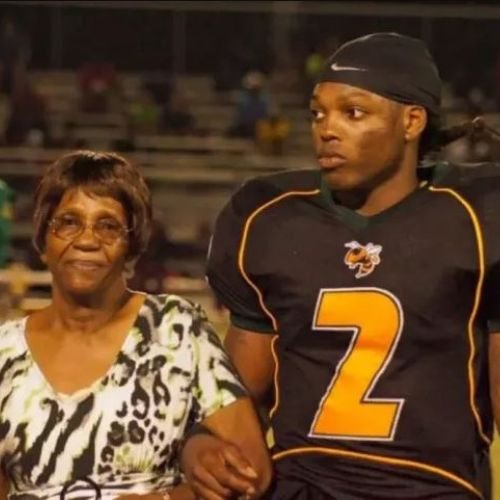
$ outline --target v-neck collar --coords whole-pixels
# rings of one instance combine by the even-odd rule
[[[34,369],[38,377],[58,401],[63,402],[77,402],[97,391],[100,385],[112,374],[116,367],[121,356],[129,352],[135,345],[137,341],[135,333],[140,327],[141,319],[146,313],[149,303],[149,294],[140,292],[133,292],[144,295],[144,299],[137,313],[134,321],[132,325],[129,329],[124,339],[121,347],[114,360],[105,373],[87,386],[68,394],[57,391],[52,384],[47,378],[32,353],[26,337],[26,331],[28,316],[24,317],[21,321],[22,342]]]
[[[415,199],[419,199],[422,194],[428,191],[428,187],[444,177],[449,170],[449,165],[441,161],[434,166],[430,167],[419,168],[418,171],[424,173],[421,178],[423,179],[418,187],[402,199],[386,209],[374,215],[366,216],[335,202],[330,189],[327,183],[322,175],[320,175],[320,195],[324,204],[330,210],[334,211],[340,220],[347,226],[357,232],[365,229],[377,222],[382,221],[413,204]],[[429,175],[428,170],[431,170]]]

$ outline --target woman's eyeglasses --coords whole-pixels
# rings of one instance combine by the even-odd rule
[[[126,227],[115,219],[111,217],[102,218],[92,223],[87,223],[78,216],[73,214],[65,214],[53,218],[49,223],[49,228],[56,237],[66,240],[70,240],[78,238],[89,226],[95,238],[105,244],[113,244],[117,241],[126,237],[131,230]]]

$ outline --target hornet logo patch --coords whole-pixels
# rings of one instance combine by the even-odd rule
[[[380,255],[382,249],[382,245],[374,245],[373,243],[369,243],[366,245],[362,245],[356,241],[352,241],[344,245],[348,248],[348,250],[344,258],[344,262],[348,267],[349,269],[356,270],[355,277],[359,279],[372,273],[375,267],[381,262]]]

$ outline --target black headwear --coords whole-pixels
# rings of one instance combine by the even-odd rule
[[[347,84],[367,90],[392,100],[406,104],[415,104],[423,106],[433,115],[438,116],[441,102],[441,82],[435,62],[422,41],[406,36],[395,33],[374,33],[351,41],[344,44],[327,60],[318,82],[335,82]]]

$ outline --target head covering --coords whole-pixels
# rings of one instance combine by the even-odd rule
[[[328,58],[317,82],[334,82],[348,84],[377,94],[397,102],[405,104],[416,104],[424,107],[432,114],[438,117],[441,101],[441,82],[436,64],[423,42],[417,39],[395,33],[374,33],[353,40],[344,44]]]

